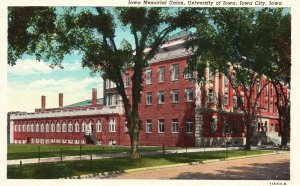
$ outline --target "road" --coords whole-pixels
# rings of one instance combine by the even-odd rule
[[[195,179],[218,180],[284,180],[290,180],[290,156],[289,152],[284,154],[280,154],[257,157],[241,159],[225,161],[218,162],[205,164],[185,166],[181,167],[166,168],[160,169],[126,173],[127,174],[117,175],[110,178],[117,179]]]

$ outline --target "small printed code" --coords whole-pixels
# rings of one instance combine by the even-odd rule
[[[270,182],[270,185],[275,186],[281,186],[284,185],[282,186],[288,185],[284,182]]]

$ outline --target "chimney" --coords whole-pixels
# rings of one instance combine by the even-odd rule
[[[63,107],[63,93],[59,93],[59,107]]]
[[[97,90],[98,89],[94,88],[92,90],[92,106],[96,106],[97,104]]]
[[[41,108],[44,109],[46,108],[46,96],[41,96]]]

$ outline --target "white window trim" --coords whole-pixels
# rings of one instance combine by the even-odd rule
[[[165,96],[164,91],[159,91],[158,94],[158,104],[164,104],[165,102]],[[161,98],[162,94],[164,98],[163,102],[161,102]]]
[[[179,101],[179,90],[177,89],[175,89],[171,91],[172,97],[172,103],[178,103]],[[174,93],[176,92],[178,96],[178,100],[176,101],[174,101],[175,95]]]
[[[116,124],[115,119],[111,119],[109,123],[109,132],[116,132]]]
[[[148,92],[147,94],[146,92],[146,105],[152,105],[153,101],[153,99],[152,92]],[[151,103],[148,102],[148,95],[152,96],[151,97]]]
[[[192,134],[193,132],[193,127],[192,129],[193,124],[194,123],[190,121],[186,121],[186,133],[188,134]],[[190,128],[191,130],[192,131],[187,131],[187,124],[190,123],[189,127],[192,127]]]
[[[172,71],[171,76],[171,80],[174,81],[178,81],[179,79],[179,65],[177,64],[172,64],[171,69],[171,73]],[[175,72],[175,67],[177,67],[177,71],[176,70]],[[177,72],[177,78],[176,76],[176,72]]]
[[[158,82],[160,83],[165,82],[165,67],[159,67],[158,70],[159,77],[158,78]],[[161,72],[162,70],[163,72],[164,73]],[[163,81],[162,79],[163,76]]]
[[[145,73],[146,73],[146,84],[152,84],[152,70],[151,69],[148,69],[148,70],[147,69]],[[150,76],[148,77],[148,73]],[[149,78],[149,79],[148,79]]]
[[[152,121],[150,120],[146,120],[146,133],[152,133],[153,125],[152,126]],[[149,131],[149,125],[151,125],[151,131]],[[149,121],[151,122],[148,122]]]
[[[187,88],[185,89],[186,95],[186,102],[193,102],[194,100],[194,92],[193,88]],[[192,95],[192,97],[190,100],[189,91]]]
[[[164,120],[158,120],[158,133],[161,134],[165,133],[165,121]],[[164,131],[162,132],[160,131],[160,125],[161,123],[163,124],[163,129],[164,129]],[[162,122],[161,122],[162,121]]]
[[[96,126],[96,132],[102,132],[102,124],[99,119],[98,121],[97,119]]]
[[[177,119],[177,121],[173,120],[172,119],[171,126],[172,124],[172,129],[171,133],[175,134],[179,133],[179,123]],[[178,131],[174,132],[174,128],[173,125],[174,127],[173,123],[174,124],[177,123],[177,130]]]

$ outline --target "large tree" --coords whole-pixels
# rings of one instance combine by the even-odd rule
[[[39,60],[43,60],[49,62],[54,66],[56,65],[61,66],[64,56],[71,54],[75,51],[83,55],[82,66],[90,68],[92,72],[100,72],[103,77],[116,83],[117,92],[121,95],[130,136],[131,146],[131,159],[139,159],[139,113],[138,108],[141,98],[141,93],[143,89],[143,70],[158,51],[160,47],[166,40],[170,32],[176,30],[176,22],[183,21],[176,14],[176,10],[165,9],[161,8],[106,8],[100,7],[90,8],[63,8],[33,7],[15,7],[9,9],[9,38],[9,56],[8,63],[12,65],[24,54],[34,55]],[[126,69],[130,68],[133,73],[131,78],[132,82],[132,90],[131,101],[127,97],[122,76]],[[116,36],[124,33],[117,33],[117,27],[127,30],[130,35],[133,39],[133,44],[124,38],[119,47],[116,42]]]
[[[246,142],[245,149],[250,150],[255,127],[256,117],[260,106],[258,101],[264,88],[269,82],[261,84],[261,79],[266,77],[266,68],[270,68],[271,56],[266,55],[261,49],[265,47],[265,43],[260,38],[267,34],[264,29],[259,29],[266,26],[260,24],[262,19],[266,17],[262,16],[267,12],[266,9],[259,10],[248,8],[217,8],[213,9],[192,9],[193,15],[189,13],[191,10],[183,10],[186,14],[190,14],[189,19],[188,24],[183,26],[196,28],[196,33],[187,43],[187,47],[193,47],[196,51],[189,61],[187,71],[197,71],[197,81],[202,83],[206,81],[205,77],[206,67],[215,72],[220,72],[225,75],[228,79],[237,96],[239,106],[244,114],[244,121],[246,136]],[[203,22],[197,22],[197,15],[207,15]],[[270,33],[275,34],[276,30],[269,30]],[[283,14],[273,14],[279,18]],[[277,9],[277,12],[282,12],[282,9]],[[268,20],[274,24],[272,19]]]
[[[282,139],[281,142],[281,147],[285,147],[287,145],[290,128],[290,97],[286,89],[292,88],[290,83],[291,79],[291,17],[289,13],[277,8],[278,9],[264,9],[258,13],[257,20],[257,26],[256,30],[260,33],[265,33],[257,38],[261,44],[260,51],[261,59],[265,60],[264,65],[260,70],[266,75],[268,79],[272,84],[275,90],[276,96],[275,103],[278,111],[279,119],[279,133]]]

